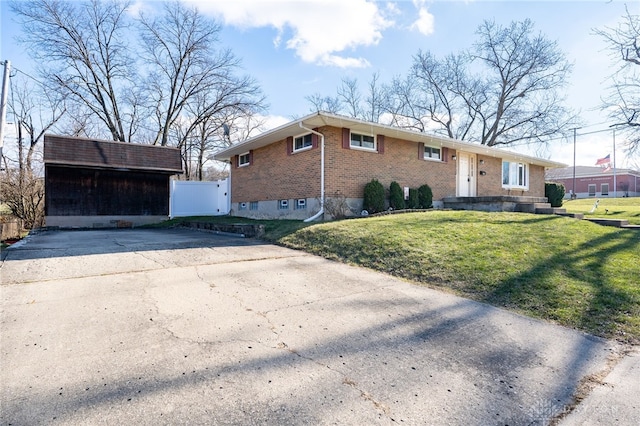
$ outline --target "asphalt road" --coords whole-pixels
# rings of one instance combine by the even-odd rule
[[[605,371],[620,348],[614,343],[413,284],[378,273],[256,241],[186,230],[49,231],[28,237],[26,242],[3,253],[0,330],[1,424],[296,424],[543,425],[571,408],[580,383]]]

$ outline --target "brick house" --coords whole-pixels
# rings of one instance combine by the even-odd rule
[[[168,219],[169,214],[170,176],[182,173],[181,152],[175,148],[61,136],[45,135],[44,144],[45,186],[45,225],[50,226],[73,227],[126,227],[157,222]]]
[[[214,158],[231,164],[231,215],[258,218],[290,218],[301,219],[323,215],[323,194],[327,202],[343,197],[349,206],[350,214],[357,215],[361,212],[364,186],[373,179],[379,180],[387,189],[392,181],[397,181],[403,187],[417,188],[426,182],[432,189],[435,208],[442,208],[461,199],[484,202],[488,196],[502,202],[516,197],[527,198],[535,202],[543,202],[545,168],[566,166],[559,163],[498,149],[322,112],[317,112],[267,132],[217,153]]]
[[[565,199],[569,199],[572,192],[576,194],[576,198],[601,197],[636,197],[640,196],[640,171],[616,168],[614,173],[614,169],[606,169],[596,166],[575,166],[575,181],[574,178],[574,168],[570,167],[551,169],[547,171],[546,177],[548,181],[562,183],[565,187],[566,192]]]

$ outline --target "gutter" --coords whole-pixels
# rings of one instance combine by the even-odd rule
[[[321,175],[320,206],[320,210],[314,215],[304,220],[304,222],[309,222],[313,221],[317,219],[324,214],[325,190],[325,165],[324,167],[325,159],[325,138],[323,134],[308,128],[304,126],[302,122],[299,122],[299,126],[304,130],[308,131],[320,137],[321,151]]]

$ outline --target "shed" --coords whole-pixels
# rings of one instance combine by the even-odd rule
[[[63,136],[45,135],[44,146],[45,181],[45,222],[47,226],[74,227],[127,227],[159,222],[169,217],[170,176],[182,173],[181,152],[175,148]]]

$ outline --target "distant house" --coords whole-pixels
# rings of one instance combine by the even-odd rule
[[[565,197],[567,199],[571,198],[571,193],[575,193],[576,198],[601,197],[635,197],[640,196],[640,171],[628,169],[615,169],[615,174],[613,168],[606,171],[601,167],[575,166],[575,180],[574,177],[574,168],[570,167],[551,169],[547,171],[546,176],[547,181],[562,183],[565,187],[566,192]]]
[[[289,123],[217,153],[215,159],[231,163],[231,214],[259,218],[305,218],[322,216],[323,196],[325,201],[344,199],[349,206],[350,214],[356,215],[361,212],[364,186],[373,179],[378,179],[387,189],[392,181],[396,181],[403,187],[417,188],[426,183],[432,188],[434,207],[452,207],[485,205],[489,200],[502,202],[500,209],[513,209],[518,201],[544,202],[544,177],[546,168],[566,166],[559,163],[480,145],[326,113],[318,112]]]
[[[166,147],[80,138],[46,135],[44,142],[45,184],[45,225],[50,226],[73,227],[125,227],[157,222],[167,219],[169,214],[170,176],[183,172],[179,149]]]

